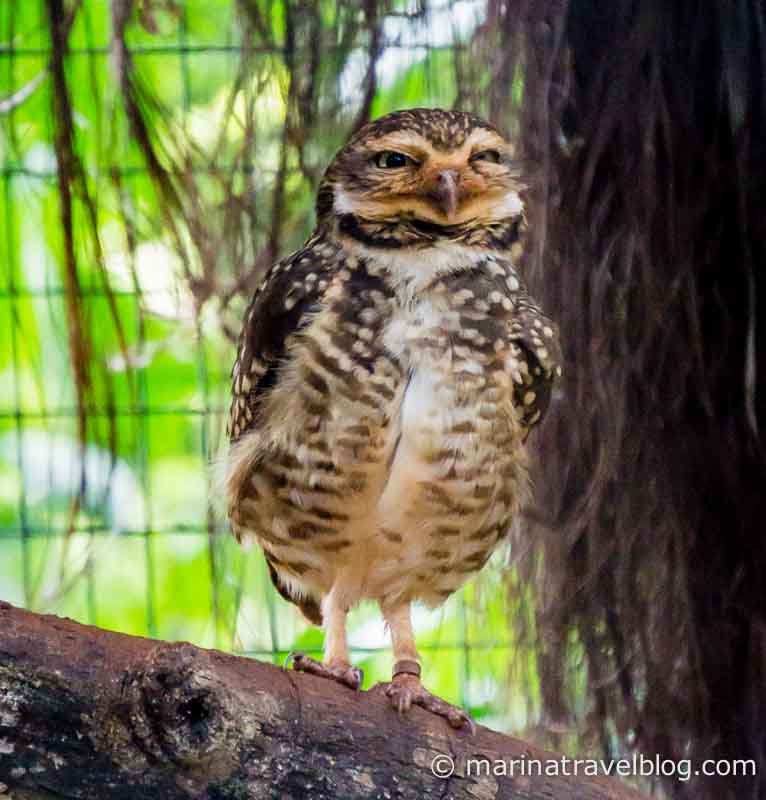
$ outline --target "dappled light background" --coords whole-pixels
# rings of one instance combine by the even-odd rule
[[[274,593],[258,548],[243,553],[230,536],[216,498],[211,465],[223,446],[233,345],[246,299],[271,261],[299,245],[313,228],[313,196],[323,169],[350,132],[370,117],[401,107],[438,105],[478,111],[513,129],[514,62],[498,47],[499,9],[481,0],[451,3],[300,0],[84,0],[77,2],[0,3],[0,231],[0,597],[36,610],[53,612],[126,633],[185,640],[281,662],[290,649],[320,649],[323,635]],[[419,612],[415,618],[429,686],[447,699],[464,704],[477,718],[502,729],[527,731],[540,720],[537,672],[527,638],[534,617],[506,552],[438,613]],[[351,614],[350,635],[354,659],[366,671],[366,686],[390,676],[388,639],[376,608],[362,607]]]
[[[508,549],[437,613],[418,612],[416,622],[428,686],[490,725],[573,755],[753,758],[760,778],[654,782],[650,788],[681,800],[741,800],[764,797],[766,768],[766,615],[766,481],[766,385],[765,264],[766,16],[760,0],[641,2],[623,0],[0,0],[0,598],[129,633],[190,641],[280,662],[291,648],[319,651],[323,635],[274,594],[258,549],[243,553],[227,533],[210,467],[224,444],[230,365],[245,303],[268,265],[300,244],[313,227],[313,198],[323,170],[340,144],[367,119],[397,108],[438,105],[479,112],[517,138],[529,188],[525,268],[532,293],[561,327],[566,369],[544,424],[533,435],[535,499]],[[367,685],[390,676],[391,656],[377,610],[363,605],[350,616],[350,639]]]

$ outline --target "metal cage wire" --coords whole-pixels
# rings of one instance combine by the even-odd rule
[[[38,70],[45,70],[51,53],[42,2],[34,14],[4,3],[0,36],[0,99],[7,98],[3,114],[0,321],[5,347],[0,350],[0,483],[0,595],[31,608],[70,615],[84,622],[160,638],[181,638],[280,663],[291,649],[320,652],[321,633],[300,623],[297,613],[274,594],[258,552],[240,553],[216,507],[215,488],[210,466],[222,445],[233,347],[198,304],[190,315],[162,316],[167,299],[187,290],[170,268],[166,285],[151,278],[151,263],[122,269],[142,244],[149,247],[138,260],[167,254],[149,235],[163,236],[144,222],[157,202],[148,171],[124,131],[114,134],[118,95],[110,69],[109,4],[85,0],[78,11],[66,59],[79,138],[90,143],[78,152],[99,204],[99,235],[107,244],[106,267],[112,285],[104,287],[84,245],[77,250],[81,280],[76,299],[97,343],[91,354],[106,363],[104,383],[116,382],[118,388],[85,409],[90,435],[83,450],[77,440],[78,413],[67,343],[67,285],[60,272],[59,228],[49,79],[43,78],[26,99],[18,99]],[[505,728],[526,725],[537,703],[534,677],[524,663],[520,638],[502,624],[507,604],[524,602],[505,586],[506,568],[500,563],[490,577],[471,583],[440,612],[417,619],[426,672],[440,675],[438,691]],[[138,35],[128,48],[138,73],[152,60],[152,74],[172,84],[181,125],[203,124],[228,84],[226,75],[202,98],[198,87],[215,59],[285,74],[285,41],[253,43],[242,36],[240,3],[215,3],[229,27],[200,37],[195,18],[206,3],[156,3],[162,32]],[[381,9],[382,44],[361,25],[346,65],[379,46],[373,111],[401,101],[401,85],[410,82],[411,105],[464,102],[482,94],[478,85],[460,86],[460,68],[445,82],[441,52],[457,64],[470,49],[487,11],[482,3],[467,3],[475,18],[467,33],[453,30],[454,42],[420,40],[424,27],[405,37],[401,21],[435,12],[419,6]],[[351,656],[365,667],[368,682],[388,677],[388,644],[375,610],[362,608],[351,616]],[[311,210],[304,210],[282,241],[284,253],[308,231]],[[109,308],[114,308],[128,342],[128,359],[118,346]],[[355,116],[349,100],[317,93],[318,105],[339,101],[344,120]],[[208,167],[189,154],[189,174],[203,186]],[[75,226],[87,224],[82,198],[75,198]],[[241,161],[215,167],[218,173],[248,171]],[[301,165],[287,159],[287,182],[300,174]],[[112,248],[117,225],[130,245]],[[284,202],[308,205],[299,188]],[[264,4],[273,15],[285,14],[285,3]],[[110,425],[116,430],[117,451],[107,446]],[[306,3],[292,9],[302,15],[321,5]],[[256,168],[255,180],[269,183],[269,171]],[[91,76],[91,91],[78,84],[76,76]],[[331,141],[314,161],[319,165],[335,142]],[[513,702],[508,697],[523,683],[526,688]],[[275,100],[275,117],[289,113]],[[221,202],[211,193],[204,203]]]

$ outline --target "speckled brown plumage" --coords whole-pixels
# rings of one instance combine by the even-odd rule
[[[262,548],[279,593],[299,605],[308,618],[327,627],[326,657],[335,676],[350,683],[343,625],[348,608],[365,598],[379,602],[393,633],[395,657],[416,660],[408,609],[413,600],[437,606],[484,564],[508,530],[528,494],[526,436],[546,410],[560,362],[557,330],[528,294],[517,266],[522,218],[519,177],[511,148],[488,123],[468,114],[418,109],[386,116],[358,132],[331,164],[318,192],[318,228],[303,248],[271,268],[247,311],[234,370],[227,485],[230,519],[238,538],[253,537]],[[411,700],[432,707],[395,679],[393,694],[400,708]]]

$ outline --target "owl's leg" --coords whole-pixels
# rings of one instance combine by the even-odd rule
[[[323,599],[322,606],[323,625],[325,632],[324,661],[320,662],[301,653],[291,653],[288,657],[285,667],[292,663],[294,669],[334,680],[353,689],[359,689],[363,679],[362,670],[351,665],[349,660],[346,637],[346,619],[348,612],[348,605],[339,597],[338,592],[334,589]]]
[[[475,733],[475,724],[468,714],[461,709],[451,705],[426,690],[420,680],[420,658],[415,645],[415,639],[411,621],[410,602],[383,608],[383,614],[391,632],[394,661],[392,682],[387,684],[385,690],[395,709],[400,713],[407,713],[413,704],[445,718],[453,728],[468,727],[471,733]]]

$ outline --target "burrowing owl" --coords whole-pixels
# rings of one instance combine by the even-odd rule
[[[423,689],[410,616],[413,601],[436,607],[482,567],[505,535],[528,494],[526,438],[547,407],[560,358],[557,330],[527,292],[517,265],[522,222],[521,181],[511,147],[494,127],[473,114],[432,109],[415,109],[389,114],[363,127],[337,154],[318,188],[316,229],[303,248],[271,267],[248,308],[234,368],[227,484],[229,516],[237,538],[253,537],[262,547],[276,589],[326,632],[324,663],[297,654],[293,666],[359,687],[362,674],[349,663],[345,631],[347,611],[362,599],[377,600],[391,632],[395,664],[387,693],[401,712],[415,703],[447,718],[456,727],[470,722],[465,714]]]

